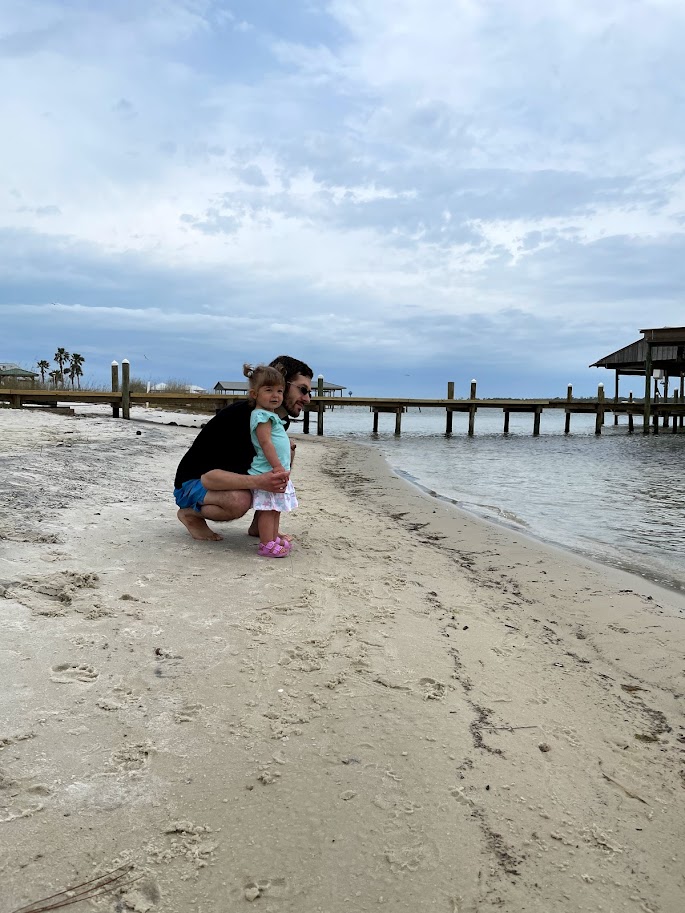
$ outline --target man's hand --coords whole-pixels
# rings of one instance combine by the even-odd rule
[[[276,493],[283,492],[287,485],[290,473],[282,468],[280,469],[273,469],[266,473],[252,477],[256,483],[255,487],[267,491]]]

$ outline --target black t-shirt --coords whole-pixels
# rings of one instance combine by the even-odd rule
[[[230,405],[222,410],[206,424],[182,459],[177,469],[175,480],[175,488],[179,488],[189,479],[199,479],[201,475],[214,469],[218,469],[241,474],[247,474],[255,454],[250,435],[250,416],[253,404],[249,401],[243,401]]]

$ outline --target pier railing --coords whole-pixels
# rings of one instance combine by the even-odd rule
[[[601,384],[596,399],[574,399],[571,386],[563,399],[482,399],[476,397],[476,387],[473,381],[468,399],[456,399],[453,395],[453,384],[448,385],[448,398],[350,397],[334,401],[328,396],[314,395],[303,416],[303,432],[309,434],[312,415],[316,418],[317,434],[324,434],[324,417],[327,410],[351,406],[367,407],[372,415],[372,431],[378,434],[380,414],[395,415],[394,434],[401,434],[402,416],[411,408],[439,409],[445,411],[445,433],[452,434],[452,419],[455,412],[468,413],[468,435],[475,434],[477,412],[481,410],[499,410],[503,415],[503,432],[508,433],[511,414],[529,413],[532,417],[532,434],[539,435],[542,415],[545,410],[563,411],[565,415],[565,432],[570,433],[572,414],[595,414],[595,433],[601,434],[607,413],[612,413],[616,425],[620,416],[626,416],[629,433],[634,431],[636,417],[642,420],[641,430],[645,433],[658,433],[661,427],[676,433],[683,429],[685,421],[685,400],[676,393],[671,400],[651,402],[648,423],[644,423],[645,411],[643,402],[630,400],[620,402],[606,401]],[[189,410],[199,406],[217,411],[234,402],[244,400],[246,396],[209,393],[156,392],[134,393],[126,389],[109,391],[49,390],[0,387],[0,403],[4,402],[16,409],[24,406],[65,407],[69,409],[74,403],[98,403],[110,406],[114,417],[130,418],[131,405],[152,405]]]

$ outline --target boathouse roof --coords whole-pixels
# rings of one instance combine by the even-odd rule
[[[39,373],[24,369],[14,363],[0,363],[0,377],[30,378],[37,377]]]
[[[248,391],[249,385],[247,381],[218,381],[213,388],[216,392],[237,393],[243,393]],[[346,387],[333,384],[324,381],[323,385],[324,393],[332,394],[338,391],[342,392]],[[316,384],[313,382],[313,392],[315,392]]]
[[[660,328],[641,329],[642,338],[602,358],[589,367],[600,367],[615,370],[620,374],[640,375],[645,373],[645,365],[649,344],[651,347],[652,369],[662,369],[668,375],[678,375],[685,372],[685,327],[664,327]]]

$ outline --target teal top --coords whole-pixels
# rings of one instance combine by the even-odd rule
[[[254,408],[250,417],[250,435],[256,454],[248,471],[251,476],[268,472],[273,468],[265,456],[257,437],[256,431],[257,425],[271,421],[271,437],[278,457],[284,469],[290,470],[290,443],[282,419],[274,413],[266,410]]]

